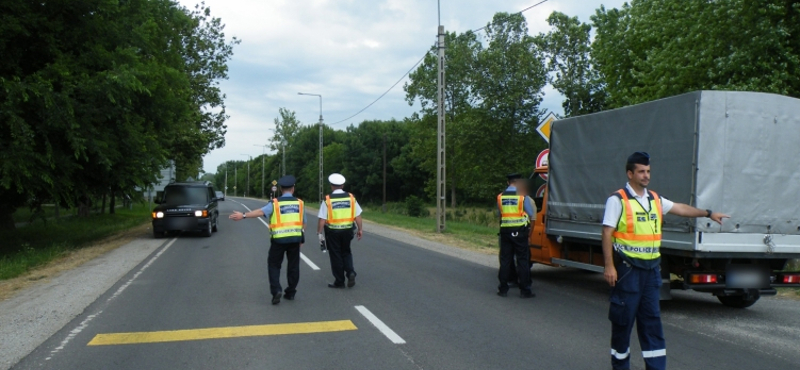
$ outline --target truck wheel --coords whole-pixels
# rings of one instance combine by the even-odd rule
[[[218,230],[218,217],[214,219],[214,224],[212,230],[213,232],[217,232]]]
[[[751,306],[759,300],[760,296],[752,296],[748,297],[744,295],[737,295],[735,296],[717,296],[718,300],[724,305],[729,307],[740,308],[746,308]]]

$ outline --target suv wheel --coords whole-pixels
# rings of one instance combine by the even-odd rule
[[[217,232],[218,230],[218,218],[217,216],[214,220],[214,222],[212,230],[213,232]]]
[[[207,227],[205,231],[204,229],[203,235],[206,237],[210,237],[212,234],[212,221],[210,218],[208,224],[207,222]]]

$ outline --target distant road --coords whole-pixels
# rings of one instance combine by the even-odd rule
[[[409,236],[400,241],[383,237],[368,229],[362,241],[353,243],[358,284],[352,289],[331,289],[326,286],[332,279],[328,257],[317,249],[315,216],[310,218],[297,299],[271,306],[266,268],[269,231],[259,220],[228,221],[230,211],[261,207],[262,201],[231,197],[220,203],[223,214],[218,231],[210,238],[190,234],[164,239],[162,246],[126,275],[79,316],[12,368],[18,369],[607,369],[609,365],[610,324],[607,318],[607,287],[601,275],[575,270],[536,266],[533,271],[535,299],[520,299],[513,288],[507,299],[495,295],[497,269],[492,265],[472,262],[415,246],[417,239]],[[710,295],[677,291],[675,300],[662,303],[669,369],[800,369],[800,301],[763,297],[755,306],[744,310],[725,307]],[[631,352],[634,369],[644,368],[635,333]],[[473,260],[487,260],[483,255]]]

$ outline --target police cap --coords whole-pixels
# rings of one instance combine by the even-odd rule
[[[512,181],[517,179],[521,179],[522,177],[522,175],[518,173],[510,173],[512,174],[508,174],[507,177],[508,181]]]
[[[281,177],[278,181],[278,185],[284,188],[294,187],[294,186],[296,182],[296,178],[292,175],[287,175],[283,177]]]
[[[336,186],[340,186],[344,184],[346,180],[344,176],[338,173],[332,173],[328,178],[330,184]]]
[[[629,164],[640,164],[648,166],[650,165],[650,156],[648,153],[644,152],[635,152],[628,157],[627,162]]]

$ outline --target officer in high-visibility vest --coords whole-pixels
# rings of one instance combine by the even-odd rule
[[[500,226],[499,241],[500,247],[499,260],[500,266],[498,275],[499,283],[497,294],[502,297],[507,297],[509,288],[510,270],[516,268],[518,283],[520,291],[520,298],[530,298],[535,296],[531,289],[529,236],[531,220],[535,218],[535,209],[529,198],[517,193],[516,183],[521,181],[522,175],[515,173],[507,175],[508,185],[505,191],[497,195],[497,204],[500,215]],[[515,267],[513,261],[516,256],[516,267]]]
[[[228,218],[237,221],[247,218],[255,218],[263,216],[268,219],[271,236],[271,243],[268,255],[268,272],[273,305],[279,304],[282,297],[292,301],[295,297],[299,276],[300,248],[304,242],[304,226],[305,222],[303,201],[293,196],[295,188],[296,179],[291,174],[278,179],[278,184],[281,188],[282,196],[273,199],[262,208],[243,213],[236,211]],[[280,271],[285,253],[287,260],[287,276],[288,286],[283,292],[280,282]]]
[[[609,318],[612,324],[611,359],[613,369],[630,369],[630,338],[634,322],[638,325],[639,338],[646,369],[666,369],[666,350],[660,315],[659,292],[662,281],[660,266],[660,253],[662,218],[667,213],[685,217],[707,217],[720,224],[728,215],[700,209],[689,205],[670,201],[647,189],[650,179],[650,156],[645,152],[635,152],[627,158],[626,169],[628,180],[626,187],[615,192],[607,199],[603,223],[602,242],[605,265],[604,277],[611,287]]]
[[[355,235],[360,240],[363,234],[362,221],[361,217],[362,209],[352,194],[344,191],[343,187],[346,180],[344,176],[338,173],[333,173],[328,178],[333,192],[326,196],[324,201],[319,210],[318,217],[318,236],[321,242],[325,243],[328,250],[334,282],[327,285],[331,288],[345,288],[345,276],[347,280],[346,287],[354,287],[356,275],[354,268],[351,247],[351,241]]]

